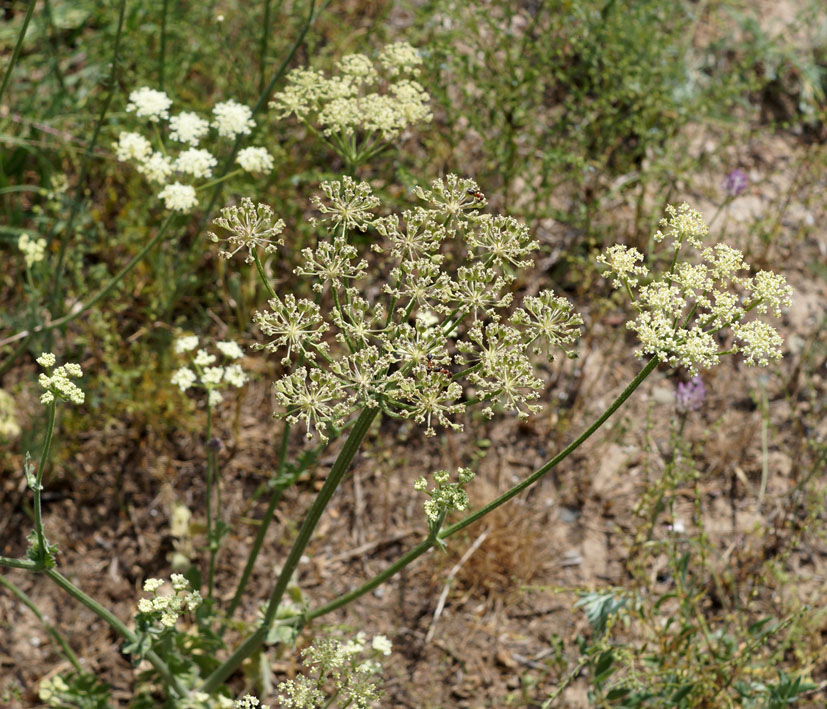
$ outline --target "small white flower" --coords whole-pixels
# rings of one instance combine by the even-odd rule
[[[240,359],[243,355],[243,350],[236,342],[230,341],[219,341],[215,343],[217,348],[225,357],[232,359]]]
[[[217,130],[219,135],[223,137],[234,138],[239,135],[250,133],[255,124],[252,118],[252,112],[250,108],[231,99],[223,103],[216,104],[212,110],[215,118],[212,124]]]
[[[175,211],[186,212],[196,206],[198,202],[195,189],[191,186],[176,182],[167,185],[158,195],[159,199],[163,200],[167,209]]]
[[[202,149],[190,148],[179,154],[174,166],[177,171],[189,174],[196,178],[208,178],[212,176],[212,170],[217,164],[217,159],[208,151]]]
[[[181,353],[190,351],[194,349],[198,346],[198,337],[193,335],[191,336],[184,336],[177,339],[174,346],[174,351],[179,354]]]
[[[199,140],[207,134],[209,130],[209,122],[192,112],[182,112],[177,115],[172,117],[169,124],[170,130],[170,138],[177,141],[187,143],[194,146],[198,144]]]
[[[219,391],[215,389],[211,389],[208,393],[208,402],[209,406],[213,407],[219,405],[223,400],[223,395]]]
[[[151,600],[147,599],[139,599],[137,606],[138,610],[143,613],[151,613],[154,608]]]
[[[116,152],[116,158],[120,161],[134,160],[143,161],[148,158],[152,151],[151,144],[146,138],[139,134],[134,132],[121,132],[118,137],[118,141],[112,144]]]
[[[165,184],[168,177],[172,174],[173,168],[171,161],[167,156],[157,151],[153,153],[137,166],[137,171],[144,176],[151,182],[155,182],[161,184]]]
[[[171,99],[162,91],[153,90],[148,87],[144,87],[131,92],[129,96],[130,102],[126,108],[127,112],[135,112],[136,116],[146,118],[151,122],[158,122],[161,118],[165,119],[169,117],[168,110],[172,103]]]
[[[52,353],[42,353],[36,360],[37,363],[43,367],[46,368],[54,366],[56,362],[56,356]]]
[[[274,162],[272,157],[266,149],[262,147],[248,147],[239,151],[236,161],[243,169],[249,172],[260,173],[269,172],[274,167]]]
[[[153,593],[163,586],[165,582],[161,579],[152,578],[146,579],[143,588],[145,592]]]
[[[173,573],[170,578],[174,591],[189,591],[190,587],[189,581],[181,574]]]
[[[392,642],[384,635],[375,635],[372,641],[372,648],[386,656],[390,655],[392,650]]]
[[[194,364],[199,367],[206,367],[212,364],[216,361],[216,356],[209,354],[205,349],[200,349],[196,354],[196,356],[194,360]]]
[[[248,378],[246,374],[238,364],[233,364],[226,367],[224,373],[224,380],[234,387],[239,388],[247,382]]]
[[[202,374],[201,379],[203,384],[208,387],[213,387],[218,385],[222,380],[224,373],[224,367],[207,367]]]
[[[189,388],[196,382],[197,378],[194,372],[190,369],[186,367],[180,367],[173,375],[169,381],[175,386],[178,386],[182,392],[187,390]]]

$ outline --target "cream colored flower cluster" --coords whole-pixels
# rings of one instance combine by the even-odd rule
[[[46,369],[51,369],[50,374],[40,373],[38,382],[45,391],[41,396],[40,400],[43,405],[50,405],[58,399],[81,405],[85,399],[85,393],[70,379],[83,377],[82,370],[80,364],[68,363],[55,368],[56,358],[53,353],[42,353],[36,360],[38,364]]]
[[[345,55],[336,65],[336,73],[328,79],[322,72],[308,69],[296,69],[287,76],[287,88],[274,95],[270,105],[280,119],[292,115],[335,141],[334,147],[345,148],[344,139],[358,133],[368,143],[373,137],[382,141],[391,141],[407,128],[416,124],[429,122],[432,118],[428,95],[420,84],[413,79],[419,72],[422,61],[417,50],[406,43],[402,42],[384,47],[373,62],[366,54]]]
[[[31,268],[34,264],[44,260],[45,256],[46,240],[43,238],[31,238],[28,234],[24,233],[18,238],[18,249],[22,252],[25,262],[26,268]]]
[[[451,475],[449,471],[438,471],[431,474],[437,486],[429,490],[427,479],[423,476],[414,481],[414,489],[419,492],[426,492],[430,498],[424,502],[424,510],[429,523],[436,523],[442,515],[451,510],[463,511],[468,507],[469,499],[464,487],[474,479],[474,474],[469,468],[458,468],[457,473],[457,482],[450,482]]]
[[[243,356],[243,349],[234,341],[220,341],[216,343],[216,348],[223,357],[231,363],[216,367],[217,356],[199,348],[192,357],[191,365],[178,368],[169,381],[183,392],[196,385],[207,391],[209,407],[216,406],[224,400],[221,390],[230,386],[240,389],[248,380],[247,375],[236,361]],[[173,347],[177,355],[195,351],[199,343],[197,336],[185,336],[178,339]]]
[[[605,267],[604,276],[612,279],[612,285],[628,292],[639,314],[626,325],[636,333],[641,343],[638,356],[653,355],[672,365],[685,367],[692,374],[717,364],[721,356],[740,352],[748,365],[764,366],[781,358],[783,341],[774,327],[760,319],[746,319],[751,310],[763,315],[771,312],[778,318],[791,303],[792,290],[782,275],[763,270],[750,277],[741,252],[724,244],[704,247],[703,240],[708,234],[708,229],[700,214],[685,203],[676,208],[670,205],[655,237],[655,241],[671,240],[673,251],[669,270],[658,278],[650,278],[641,253],[631,247],[616,245],[607,248],[596,260]],[[699,257],[690,261],[679,260],[680,251],[687,245],[695,249]],[[731,343],[723,347],[719,344],[727,327],[731,330]]]
[[[284,366],[296,365],[274,383],[275,395],[287,419],[326,439],[331,430],[365,407],[378,408],[387,415],[423,424],[429,437],[436,435],[435,426],[461,429],[459,418],[469,405],[480,404],[488,417],[500,408],[523,418],[541,409],[536,402],[544,385],[530,356],[539,351],[565,350],[577,338],[582,321],[569,302],[548,290],[524,297],[519,308],[513,309],[513,284],[521,268],[529,267],[538,244],[516,219],[478,212],[485,200],[474,181],[450,175],[417,192],[424,205],[380,218],[374,212],[381,205],[368,184],[348,179],[322,184],[322,195],[313,200],[328,231],[313,248],[306,248],[294,273],[309,278],[316,300],[281,293],[268,301],[269,308],[255,313],[254,322],[267,341],[255,347],[281,353]],[[353,230],[377,232],[370,263],[365,257],[370,253],[349,241]],[[359,287],[369,272],[386,281],[381,291]]]
[[[215,104],[211,121],[193,112],[183,111],[170,117],[171,100],[164,92],[144,87],[131,93],[127,111],[157,126],[153,136],[159,143],[155,146],[140,133],[128,131],[121,132],[113,146],[118,160],[136,163],[136,168],[149,182],[162,186],[158,196],[170,211],[188,212],[198,205],[196,181],[212,179],[218,161],[211,151],[197,146],[208,136],[212,127],[220,138],[234,139],[250,133],[255,124],[249,107],[232,100]],[[272,156],[264,147],[247,147],[238,152],[236,162],[243,170],[253,173],[265,173],[271,171],[275,163]],[[157,125],[167,121],[168,141],[161,144]],[[176,144],[184,145],[175,155],[171,147]]]
[[[351,706],[364,709],[371,706],[383,696],[379,689],[377,679],[382,670],[379,658],[390,655],[392,648],[392,642],[384,635],[375,635],[368,648],[366,634],[360,631],[355,637],[344,643],[334,638],[323,638],[301,652],[310,673],[280,683],[278,701],[280,706],[295,709],[313,709],[324,706],[330,706],[333,697],[337,698],[342,706]],[[249,695],[235,706],[239,709],[256,709],[258,701]]]
[[[173,593],[168,595],[162,595],[157,592],[167,583],[161,579],[150,578],[145,581],[143,588],[145,592],[154,594],[152,599],[139,599],[137,606],[138,612],[156,621],[164,628],[174,628],[179,617],[185,611],[194,612],[201,604],[203,600],[199,591],[191,589],[189,581],[182,574],[172,574],[170,578]]]

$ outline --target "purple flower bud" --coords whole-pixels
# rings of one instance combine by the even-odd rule
[[[681,382],[677,384],[676,401],[677,412],[686,413],[700,409],[705,398],[706,392],[703,382],[700,376],[696,375],[687,382]]]
[[[722,187],[730,197],[736,197],[745,191],[750,183],[747,175],[743,170],[736,168],[727,174],[723,181]]]

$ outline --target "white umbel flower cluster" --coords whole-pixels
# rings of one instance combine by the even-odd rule
[[[233,100],[217,104],[213,107],[213,120],[208,120],[191,111],[183,111],[170,118],[169,113],[172,101],[164,92],[144,87],[132,92],[127,110],[156,124],[168,120],[168,141],[162,141],[157,125],[152,134],[152,140],[135,131],[123,131],[113,145],[117,160],[134,163],[138,172],[150,182],[162,186],[157,196],[168,210],[185,213],[199,205],[195,192],[206,184],[197,182],[211,179],[219,160],[210,150],[197,146],[215,129],[213,137],[234,139],[249,134],[255,125],[250,108]],[[244,169],[250,173],[263,174],[273,170],[274,158],[265,148],[253,146],[241,149],[235,161]],[[169,141],[179,144],[170,146]]]
[[[126,108],[127,112],[135,112],[136,116],[142,118],[147,118],[150,122],[157,123],[162,119],[166,119],[170,116],[168,111],[172,102],[165,92],[152,89],[148,87],[143,87],[130,93],[129,98],[129,102]]]
[[[159,199],[163,200],[167,209],[171,211],[189,212],[198,202],[195,188],[190,185],[186,185],[179,182],[174,182],[165,186],[158,195]]]
[[[223,103],[216,104],[213,109],[214,120],[211,125],[216,128],[220,136],[234,139],[240,135],[249,135],[256,122],[252,118],[252,109],[231,99]]]
[[[215,346],[226,362],[220,366],[214,366],[218,359],[217,356],[199,348],[191,358],[191,365],[179,367],[172,375],[170,382],[184,392],[195,386],[206,391],[209,406],[216,406],[223,401],[222,390],[228,387],[241,388],[248,381],[248,377],[237,360],[243,357],[243,349],[234,341],[218,341]],[[199,342],[197,336],[184,336],[177,339],[173,347],[176,354],[190,353],[198,347]]]
[[[24,232],[18,239],[18,248],[23,255],[26,268],[30,268],[36,263],[43,261],[45,257],[46,241],[44,238],[33,238]]]
[[[193,112],[183,112],[171,118],[169,123],[170,131],[170,138],[177,141],[189,144],[193,146],[197,145],[202,138],[206,136],[209,131],[210,125],[208,121],[203,119]]]
[[[80,364],[68,363],[55,368],[56,358],[53,353],[43,353],[36,359],[37,363],[45,369],[52,370],[47,374],[42,372],[39,376],[39,383],[45,391],[41,396],[40,400],[42,404],[47,405],[54,403],[58,399],[81,405],[85,399],[84,393],[71,379],[81,378],[83,374]]]
[[[266,173],[273,169],[274,163],[272,155],[263,147],[250,147],[240,150],[237,156],[236,161],[245,171],[253,173]]]
[[[674,366],[685,367],[693,376],[701,369],[715,366],[723,355],[741,352],[748,365],[764,366],[781,358],[783,341],[775,328],[761,320],[745,320],[752,310],[761,315],[771,311],[778,318],[791,303],[792,290],[782,275],[762,270],[750,278],[745,274],[749,269],[740,251],[724,244],[705,247],[702,241],[709,233],[701,215],[684,203],[678,207],[670,205],[666,208],[668,217],[661,221],[655,240],[660,242],[670,238],[673,250],[669,270],[661,276],[641,283],[648,275],[648,269],[642,265],[643,255],[634,248],[617,245],[607,248],[596,260],[605,267],[604,276],[612,279],[612,285],[628,292],[639,314],[626,325],[636,333],[641,343],[637,356],[652,355]],[[700,258],[693,262],[679,261],[679,252],[687,245],[699,252]],[[719,341],[725,328],[731,328],[733,342],[729,347],[721,348]]]

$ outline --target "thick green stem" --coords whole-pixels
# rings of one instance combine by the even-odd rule
[[[56,412],[56,402],[52,401],[48,406],[48,420],[46,434],[43,444],[43,448],[33,491],[34,497],[34,519],[37,544],[37,552],[38,558],[41,562],[45,561],[48,554],[46,547],[42,518],[41,499],[42,481],[53,436]]]
[[[111,612],[85,593],[55,569],[46,569],[42,572],[69,594],[107,623],[124,638],[131,642],[136,642],[137,638],[134,633]],[[155,652],[150,650],[145,654],[146,658],[164,679],[167,684],[178,696],[183,697],[188,694],[167,665]]]
[[[282,495],[284,487],[278,482],[272,492],[267,508],[259,525],[257,533],[233,598],[227,610],[227,618],[231,618],[235,611],[239,606],[244,592],[251,576],[258,555],[262,546],[276,507]],[[283,428],[277,473],[277,479],[281,478],[285,470],[287,449],[291,425],[285,420]]]
[[[532,485],[567,457],[592,435],[631,395],[659,364],[658,358],[652,358],[636,377],[588,429],[567,447],[532,474],[487,505],[456,523],[442,530],[437,537],[441,540],[450,537],[481,518]],[[358,588],[308,613],[305,620],[309,621],[331,612],[349,603],[376,588],[415,560],[438,542],[433,538],[426,538],[385,570]]]
[[[254,261],[260,277],[270,298],[276,298],[276,294],[269,281],[264,270],[263,265],[258,254],[258,250],[254,247],[252,250]]]
[[[18,34],[17,41],[3,77],[2,84],[0,84],[0,101],[1,101],[10,79],[14,67],[18,59],[27,30],[29,24],[36,4],[36,0],[29,0],[26,14],[24,18],[22,26]]]
[[[79,674],[85,673],[85,671],[80,663],[78,658],[64,637],[52,624],[48,622],[32,600],[25,592],[10,581],[0,575],[0,585],[4,586],[32,611],[32,612],[42,624],[47,632],[61,649],[68,660]]]
[[[343,479],[353,459],[360,447],[373,421],[379,412],[378,408],[366,408],[360,415],[343,446],[321,490],[312,505],[302,525],[280,573],[259,628],[232,653],[230,657],[209,676],[201,689],[208,693],[215,691],[222,682],[233,673],[245,658],[260,648],[276,615],[281,600],[318,523],[330,500]]]

